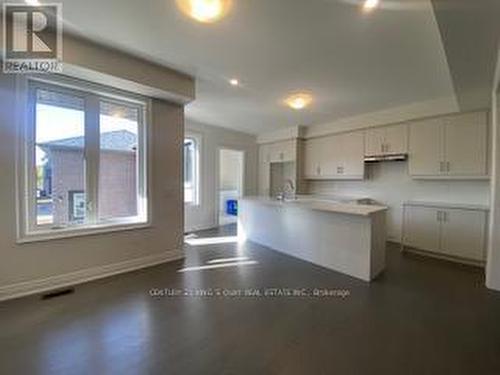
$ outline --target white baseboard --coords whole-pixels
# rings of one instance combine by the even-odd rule
[[[189,228],[185,229],[185,233],[189,234],[189,233],[206,230],[217,228],[219,226],[215,223],[211,223],[207,224],[203,224],[190,226]]]
[[[94,267],[64,274],[25,282],[18,283],[0,287],[0,301],[36,294],[59,288],[75,285],[91,281],[156,265],[177,260],[184,258],[184,252],[181,250],[175,250],[133,259],[117,263]]]

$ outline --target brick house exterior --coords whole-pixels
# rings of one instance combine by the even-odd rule
[[[99,195],[98,210],[100,219],[133,216],[137,215],[137,154],[136,150],[137,142],[137,135],[124,130],[105,133],[101,133],[101,147],[99,171]],[[50,184],[53,209],[53,224],[60,225],[83,220],[82,215],[85,209],[84,204],[85,178],[84,174],[85,168],[83,148],[84,137],[76,137],[46,143],[38,145],[46,154],[51,175],[45,176],[44,185]]]

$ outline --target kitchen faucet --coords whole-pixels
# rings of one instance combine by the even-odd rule
[[[293,180],[291,179],[287,179],[285,182],[283,190],[283,199],[295,199],[295,185]]]

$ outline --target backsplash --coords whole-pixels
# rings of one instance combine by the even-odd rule
[[[308,193],[315,194],[327,194],[346,195],[356,197],[367,197],[389,207],[387,219],[388,236],[390,240],[399,242],[401,234],[402,212],[402,202],[409,200],[419,200],[477,204],[489,205],[490,193],[489,180],[469,180],[465,181],[439,180],[413,180],[408,173],[408,162],[385,162],[381,163],[367,164],[366,169],[367,179],[360,181],[308,181]]]

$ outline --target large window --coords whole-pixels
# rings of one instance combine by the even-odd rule
[[[22,204],[24,215],[22,233],[25,237],[70,232],[80,232],[115,226],[127,226],[147,223],[146,154],[146,102],[139,97],[95,88],[80,83],[62,86],[30,80],[28,86],[28,101],[29,113],[24,140],[25,192]]]
[[[184,201],[186,204],[197,205],[199,202],[199,166],[198,168],[199,160],[199,138],[194,136],[187,136],[184,141]]]

